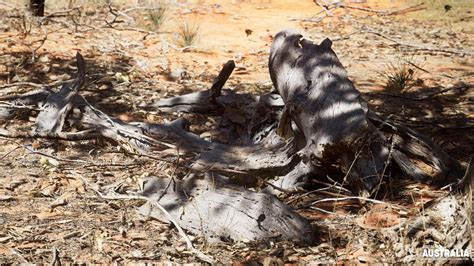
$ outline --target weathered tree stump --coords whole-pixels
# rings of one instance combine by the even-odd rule
[[[303,38],[302,35],[292,30],[286,30],[276,34],[271,48],[269,64],[270,74],[275,87],[285,103],[284,113],[280,122],[280,132],[286,132],[291,122],[295,123],[298,131],[303,134],[306,144],[304,148],[298,152],[302,157],[303,162],[312,169],[312,173],[321,176],[329,175],[338,176],[349,182],[353,192],[368,196],[377,186],[392,158],[407,175],[420,181],[435,184],[445,184],[458,178],[462,174],[459,164],[445,153],[435,144],[414,131],[380,118],[369,110],[366,103],[348,78],[347,73],[332,49],[332,43],[328,38],[318,45]],[[292,182],[282,182],[290,186]],[[298,180],[293,175],[292,180]]]

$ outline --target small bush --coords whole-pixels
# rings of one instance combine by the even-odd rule
[[[385,85],[386,89],[391,90],[395,90],[403,93],[404,92],[415,84],[415,71],[411,67],[409,63],[405,62],[401,62],[397,64],[389,63],[388,68],[382,75],[386,81]]]
[[[186,21],[182,24],[180,26],[178,30],[179,40],[179,45],[183,47],[192,46],[196,42],[199,32],[199,25],[195,24],[193,25]]]
[[[158,30],[162,25],[166,19],[166,17],[168,9],[165,5],[161,5],[157,7],[149,10],[147,16],[150,21],[151,21],[153,29],[156,30]]]

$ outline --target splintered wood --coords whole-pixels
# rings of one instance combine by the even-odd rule
[[[163,112],[182,112],[222,116],[221,127],[226,134],[227,144],[203,138],[189,131],[189,123],[183,117],[166,124],[127,122],[111,117],[90,103],[80,94],[86,74],[85,60],[77,53],[78,74],[74,80],[65,84],[58,92],[50,89],[42,89],[24,94],[3,98],[4,103],[0,107],[0,118],[6,120],[22,114],[39,110],[33,132],[13,132],[6,129],[0,130],[0,136],[12,138],[42,138],[68,140],[105,139],[133,154],[153,157],[158,154],[176,153],[175,169],[186,168],[187,174],[181,179],[169,174],[168,178],[144,177],[138,199],[147,199],[148,203],[139,208],[139,214],[153,217],[163,222],[172,222],[177,228],[201,236],[209,242],[249,242],[290,241],[301,244],[313,244],[318,233],[307,219],[274,195],[291,195],[326,179],[339,191],[328,195],[354,194],[345,199],[357,200],[360,204],[384,202],[370,197],[377,194],[388,171],[400,171],[400,178],[408,178],[437,187],[451,184],[456,192],[460,185],[453,185],[461,177],[463,170],[459,163],[447,155],[441,148],[424,136],[400,123],[381,117],[371,110],[347,76],[347,72],[332,49],[332,42],[327,38],[319,45],[305,39],[296,31],[286,30],[275,35],[270,54],[269,70],[276,91],[259,96],[222,89],[235,67],[233,60],[226,63],[209,90],[163,99],[142,107],[147,110],[158,109]],[[424,209],[425,214],[413,216],[411,220],[398,220],[377,232],[395,242],[392,247],[398,259],[408,262],[419,262],[413,259],[415,244],[428,245],[424,237],[429,236],[439,243],[452,248],[464,247],[469,241],[458,241],[443,237],[454,229],[456,239],[465,238],[468,215],[462,199],[453,194],[444,196]],[[315,201],[309,205],[316,209],[316,203],[345,200],[341,197]],[[419,224],[432,224],[431,231],[420,231]],[[367,219],[359,225],[378,230]],[[415,243],[410,246],[399,246],[408,238]],[[60,201],[53,204],[54,208],[68,203]],[[190,249],[206,257],[194,249],[186,235]],[[160,210],[153,208],[159,203]]]

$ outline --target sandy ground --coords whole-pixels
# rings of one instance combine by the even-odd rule
[[[110,27],[106,24],[115,20],[106,5],[94,3],[76,3],[80,8],[45,21],[41,27],[19,7],[15,8],[11,2],[0,6],[0,97],[35,89],[32,84],[50,84],[71,78],[74,72],[74,55],[78,50],[87,60],[89,85],[85,92],[89,101],[109,114],[125,120],[168,121],[177,116],[184,116],[191,121],[193,131],[200,134],[209,131],[219,122],[216,118],[185,114],[170,115],[140,110],[139,106],[161,98],[206,89],[225,62],[233,58],[237,67],[226,86],[232,90],[259,94],[270,91],[272,87],[267,66],[269,48],[274,34],[283,28],[295,28],[317,43],[328,37],[333,40],[333,47],[357,87],[376,110],[385,115],[391,115],[432,138],[454,157],[465,163],[472,154],[472,105],[474,73],[474,24],[471,4],[453,5],[453,10],[441,12],[430,5],[427,10],[388,16],[348,8],[329,11],[327,18],[319,19],[327,13],[312,1],[176,1],[168,3],[165,22],[154,28],[145,9],[127,10],[144,4],[116,4],[115,10],[123,12]],[[104,201],[85,185],[84,180],[102,186],[121,186],[123,190],[136,188],[139,177],[151,174],[159,176],[173,171],[169,165],[120,153],[110,142],[80,142],[76,143],[0,138],[0,263],[50,263],[56,250],[62,262],[91,262],[96,263],[161,261],[200,262],[197,258],[185,250],[183,242],[172,226],[138,215],[134,210],[141,202],[129,201]],[[307,210],[301,213],[321,228],[320,241],[311,247],[296,247],[290,243],[276,243],[261,246],[239,243],[212,246],[198,238],[192,239],[198,248],[221,262],[321,262],[350,261],[358,263],[388,261],[391,254],[363,245],[357,240],[368,231],[353,222],[365,214],[366,209],[343,206],[326,206],[346,216],[324,214]],[[404,92],[387,89],[385,73],[390,72],[390,65],[407,65],[415,71],[415,83]],[[367,1],[350,5],[378,10],[394,10],[414,4],[400,1]],[[199,28],[196,42],[184,49],[180,45],[179,29],[185,23]],[[0,121],[0,127],[16,130],[30,130],[34,117],[20,117],[17,121]],[[421,185],[409,206],[418,206],[427,188]],[[66,5],[47,5],[46,14],[69,9]],[[378,206],[371,206],[376,217],[393,215],[392,211],[378,211]],[[32,148],[63,160],[53,159],[31,152]],[[429,19],[433,13],[439,14],[438,20]],[[444,90],[468,83],[460,89]],[[322,226],[326,221],[338,221],[333,224]],[[7,86],[22,81],[23,86]],[[399,218],[394,213],[393,222]]]

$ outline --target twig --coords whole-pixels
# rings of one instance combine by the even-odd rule
[[[35,154],[50,158],[59,161],[87,164],[83,167],[85,168],[98,167],[126,167],[130,168],[132,166],[136,166],[143,165],[139,163],[121,164],[106,163],[104,164],[97,164],[93,162],[84,160],[75,159],[66,159],[62,158],[52,155],[35,150],[32,149],[27,146],[5,138],[6,140],[10,141],[15,144],[19,147],[23,148],[29,152],[29,154]],[[0,139],[2,138],[0,135]]]
[[[22,263],[29,264],[29,262],[25,259],[23,255],[18,252],[15,248],[10,248],[11,253],[19,257],[22,262]]]
[[[461,84],[459,85],[446,88],[440,90],[421,97],[408,97],[403,95],[399,95],[386,93],[376,92],[367,93],[365,94],[372,95],[380,95],[392,97],[405,99],[415,101],[421,101],[432,98],[433,97],[440,94],[453,90],[465,88],[472,88],[473,86],[469,84]]]
[[[17,83],[12,83],[0,85],[0,89],[12,87],[17,86],[31,86],[40,88],[45,86],[43,85],[30,82],[15,82]]]
[[[56,247],[53,247],[52,250],[52,255],[53,255],[50,265],[53,266],[57,265],[61,265],[61,263],[59,257],[59,253]]]
[[[46,28],[45,30],[45,34],[43,38],[37,41],[32,43],[32,44],[37,42],[41,42],[39,43],[41,44],[33,49],[32,50],[32,62],[34,63],[36,59],[36,52],[44,45],[47,40],[48,36],[48,32]]]
[[[350,36],[355,35],[361,33],[361,30],[357,30],[355,31],[354,31],[350,33],[343,36],[337,37],[333,39],[330,40],[332,41],[338,41],[342,40],[349,39]]]
[[[200,259],[213,265],[214,261],[211,257],[204,254],[200,251],[195,248],[194,247],[191,241],[187,235],[173,216],[163,207],[156,201],[152,201],[148,198],[144,196],[136,195],[123,195],[113,192],[114,195],[105,195],[98,190],[94,188],[90,185],[88,181],[81,177],[81,178],[85,184],[99,195],[102,199],[117,200],[143,200],[147,202],[154,207],[158,208],[166,217],[176,228],[185,241],[188,249],[190,251]]]
[[[408,60],[404,60],[404,61],[417,69],[429,74],[430,74],[432,73],[427,70],[423,68]]]
[[[108,5],[109,11],[114,17],[112,21],[110,22],[109,22],[106,20],[104,20],[107,25],[112,28],[113,28],[112,23],[113,25],[116,21],[117,23],[117,19],[120,15],[121,14],[117,14],[113,9],[112,7],[112,3],[111,1]]]
[[[75,7],[75,8],[64,10],[53,12],[42,18],[41,19],[39,22],[39,26],[40,26],[47,20],[48,20],[53,17],[65,16],[74,11],[79,11],[80,13],[81,7]]]
[[[382,184],[383,179],[387,168],[391,161],[393,149],[394,149],[394,144],[395,144],[393,139],[392,139],[389,152],[387,157],[384,163],[384,168],[381,174],[379,182],[375,190],[375,193],[374,198],[376,198],[378,194],[380,188]]]
[[[310,206],[309,209],[318,211],[326,214],[330,214],[332,215],[336,214],[336,215],[338,214],[332,211],[328,211],[321,208],[316,207],[312,206]]]
[[[20,148],[18,145],[17,147],[16,147],[3,155],[3,156],[0,157],[0,160],[2,160],[10,154]]]
[[[353,200],[366,201],[374,203],[388,205],[396,208],[399,209],[404,210],[408,209],[402,206],[391,204],[386,202],[373,199],[364,197],[356,196],[348,196],[350,197],[332,198],[327,198],[312,202],[310,205],[311,206],[315,205],[319,203],[326,202],[340,201]]]
[[[343,187],[342,188],[342,184],[339,184],[337,181],[333,180],[328,176],[325,177],[330,181],[334,183],[332,184],[325,182],[317,180],[313,180],[311,181],[320,184],[325,185],[329,187],[338,189],[338,193],[341,193],[339,192],[343,191],[349,194],[350,195],[352,195],[352,192],[349,190]]]
[[[177,146],[177,158],[175,167],[172,174],[170,176],[170,180],[165,188],[159,197],[157,198],[156,202],[159,202],[164,196],[167,192],[172,182],[173,184],[173,190],[175,191],[176,186],[175,175],[179,167],[180,155],[179,150],[179,146]]]
[[[153,35],[157,35],[165,32],[157,32],[149,31],[141,29],[135,28],[122,28],[110,27],[110,29],[113,29],[119,31],[134,31],[146,34],[142,37],[142,40],[145,40],[148,36]]]
[[[470,185],[471,187],[474,183],[474,168],[473,159],[471,156],[468,163],[466,167],[466,170],[463,177],[456,182],[447,185],[439,189],[441,190],[445,190],[454,188],[461,189],[466,189],[466,187],[472,190],[474,188],[469,188]],[[472,200],[471,200],[467,202],[472,202]]]
[[[67,234],[63,236],[63,238],[64,240],[75,237],[81,234],[81,231],[74,231],[72,232]]]
[[[49,222],[40,224],[32,225],[31,226],[36,228],[37,227],[51,227],[49,226],[54,225],[65,224],[73,222],[75,220],[66,219],[68,220],[62,220],[53,222]]]
[[[32,105],[27,105],[23,103],[19,102],[21,103],[2,101],[0,99],[0,108],[4,108],[17,109],[23,110],[26,109],[30,110],[39,111],[43,109],[36,107]],[[1,133],[1,129],[0,131]]]
[[[14,10],[17,10],[18,8],[14,6],[1,2],[0,1],[0,5],[1,5],[5,6]]]
[[[332,16],[332,14],[328,8],[329,7],[322,4],[317,0],[314,0],[314,2],[322,8],[325,13],[327,17]]]
[[[425,7],[421,7],[425,4],[423,3],[419,3],[421,4],[418,4],[396,10],[376,10],[368,8],[361,7],[348,5],[343,4],[339,4],[339,7],[344,8],[353,9],[368,12],[375,13],[383,16],[399,14],[410,12],[417,11],[424,9],[425,9]]]
[[[455,49],[443,48],[424,46],[420,44],[416,44],[404,42],[405,41],[395,39],[389,36],[383,34],[373,29],[364,26],[361,30],[361,32],[370,33],[388,40],[398,45],[413,48],[417,50],[422,50],[434,52],[441,52],[453,54],[464,55],[468,55],[473,56],[474,52],[469,50],[461,49]]]
[[[43,132],[10,132],[4,129],[0,129],[0,136],[10,138],[36,138],[53,139],[62,140],[75,141],[88,140],[102,138],[102,135],[99,133],[95,133],[94,129],[85,130],[74,133],[69,133],[61,132],[57,133]]]
[[[161,7],[132,7],[134,8],[129,8],[121,11],[121,12],[126,13],[131,12],[137,10],[158,10],[163,8]]]
[[[335,2],[330,5],[323,5],[318,0],[314,0],[314,2],[323,9],[317,13],[311,18],[302,20],[306,22],[317,22],[321,21],[327,17],[331,17],[332,15],[330,10],[334,9],[341,8],[353,9],[367,12],[371,12],[381,16],[400,14],[408,12],[418,11],[426,8],[421,6],[425,4],[423,3],[396,10],[375,10],[367,8],[355,6],[347,5],[339,1]],[[322,13],[326,13],[322,16],[316,17],[318,15]]]
[[[38,84],[30,82],[18,82],[0,85],[0,89],[12,87],[17,86],[30,86],[39,88],[56,86],[58,85],[62,85],[66,83],[68,83],[74,80],[75,79],[67,79],[69,80],[64,80],[56,81],[51,83],[45,84]]]
[[[326,183],[324,184],[330,185],[327,187],[318,189],[307,192],[297,196],[294,198],[284,203],[289,204],[290,204],[297,200],[301,199],[302,198],[311,194],[312,194],[325,191],[326,190],[328,190],[332,188],[337,188],[336,183],[335,183],[332,185]]]

